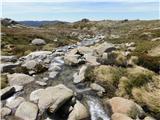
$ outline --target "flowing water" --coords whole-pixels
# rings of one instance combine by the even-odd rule
[[[83,83],[77,84],[78,85],[73,84],[73,74],[79,70],[78,67],[74,67],[66,66],[64,65],[63,56],[58,56],[60,57],[56,57],[52,60],[57,64],[59,64],[62,66],[62,70],[61,71],[55,79],[49,79],[47,82],[47,86],[54,86],[58,84],[64,84],[68,87],[70,88],[77,93],[84,96],[86,102],[89,108],[89,111],[91,116],[91,120],[110,120],[109,116],[108,116],[106,111],[105,111],[101,102],[98,96],[94,95],[96,94],[93,95],[94,92],[89,87],[88,89],[87,84]],[[56,51],[61,51],[65,53],[69,51],[71,49],[76,48],[80,46],[85,46],[92,45],[100,41],[101,40],[94,39],[92,40],[90,40],[86,41],[86,40],[81,42],[81,44],[77,45],[66,46],[58,48],[57,49]],[[34,83],[32,83],[25,86],[24,87],[24,91],[18,96],[21,96],[25,98],[25,99],[29,99],[29,96],[31,92],[35,90],[44,87],[41,87]],[[48,76],[48,72],[46,72],[42,74],[36,76],[36,79],[41,79]],[[15,96],[14,96],[10,98],[6,101],[8,102],[13,101],[11,100],[15,98]],[[47,119],[50,119],[48,116],[47,117]],[[53,119],[56,120],[61,120],[59,119]],[[43,118],[42,118],[39,120],[44,119],[44,118]],[[14,120],[13,117],[12,120]],[[45,116],[45,120],[46,118]]]
[[[110,120],[110,119],[103,107],[101,102],[100,101],[97,97],[94,97],[90,95],[87,96],[87,101],[89,108],[89,109],[91,116],[91,120]]]

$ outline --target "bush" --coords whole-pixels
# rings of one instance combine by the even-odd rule
[[[46,71],[47,69],[47,68],[40,64],[37,64],[35,67],[35,72],[37,73],[41,73]]]
[[[132,91],[133,98],[144,108],[145,112],[149,112],[150,113],[156,118],[158,119],[156,120],[160,119],[160,97],[159,92],[160,94],[160,89],[154,89],[154,91],[152,91],[153,89],[151,90],[148,86],[148,88],[143,87],[141,88],[134,88]]]
[[[109,66],[105,65],[100,65],[102,66],[94,67],[90,67],[86,70],[87,72],[85,74],[85,79],[86,81],[95,82],[105,88],[106,90],[107,95],[111,97],[112,96],[114,96],[115,92],[119,82],[119,79],[126,73],[124,68],[118,67]]]
[[[136,87],[140,87],[144,85],[150,81],[152,80],[152,76],[150,75],[141,74],[137,76],[129,76],[129,80],[127,81],[125,81],[124,85],[125,83],[125,89],[127,93],[127,94],[131,95],[131,93],[132,89]]]
[[[140,56],[139,57],[138,65],[142,66],[151,70],[157,73],[159,73],[160,71],[160,61],[159,63],[160,59],[159,57],[154,57],[144,54],[143,54]]]

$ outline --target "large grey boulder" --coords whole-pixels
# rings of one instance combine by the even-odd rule
[[[73,96],[73,91],[68,88],[62,84],[59,84],[59,85],[52,87],[48,87],[40,93],[39,99],[38,101],[38,105],[41,112],[45,111],[44,110],[49,108],[49,110],[52,114],[53,113],[60,107],[68,100]]]
[[[46,44],[45,40],[36,38],[37,39],[32,40],[32,44],[35,45],[45,45]]]
[[[36,120],[38,111],[38,109],[37,105],[34,104],[30,102],[24,102],[20,104],[16,111],[15,116],[20,118],[24,120]]]
[[[8,79],[10,85],[24,85],[29,83],[33,81],[34,81],[34,77],[32,77],[28,75],[20,73],[13,73],[15,74],[11,74],[7,75]]]
[[[89,113],[87,109],[83,104],[78,101],[76,101],[76,104],[75,104],[73,109],[69,115],[68,119],[66,120],[81,120],[89,118]]]
[[[2,88],[0,94],[1,100],[6,99],[12,96],[15,92],[15,88],[13,87],[9,87],[11,86],[7,87],[3,89]]]

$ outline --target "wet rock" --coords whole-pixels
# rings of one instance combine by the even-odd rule
[[[30,102],[24,102],[22,103],[21,103],[19,107],[18,107],[16,111],[15,116],[24,120],[36,120],[38,111],[38,109],[37,105],[34,104]]]
[[[68,100],[73,96],[73,91],[68,88],[62,84],[59,84],[59,85],[52,87],[48,87],[43,91],[41,93],[39,99],[38,104],[40,111],[44,111],[44,110],[49,108],[49,110],[52,114],[53,113],[60,107]]]
[[[38,81],[34,82],[41,86],[46,86],[47,84],[47,83],[40,81]]]
[[[7,75],[8,79],[10,85],[22,85],[22,86],[31,82],[34,81],[34,78],[28,75],[20,73],[13,73],[15,74],[11,74]]]
[[[101,86],[95,83],[92,83],[90,86],[92,90],[94,90],[98,92],[98,95],[102,96],[105,91],[105,89]]]
[[[87,109],[83,104],[78,101],[76,101],[76,104],[74,106],[72,111],[69,115],[68,119],[66,120],[80,120],[89,118],[89,113]]]
[[[8,107],[3,107],[3,109],[2,107],[0,111],[1,113],[1,118],[5,118],[4,117],[11,114],[11,109],[7,108]]]
[[[22,97],[17,97],[17,98],[9,102],[7,102],[6,106],[12,109],[14,109],[18,107],[21,103],[25,101],[26,100]]]
[[[50,78],[54,79],[57,75],[59,72],[54,71],[49,73],[49,78]]]
[[[1,100],[7,99],[8,98],[12,96],[15,92],[15,88],[13,87],[7,87],[3,89],[2,89],[0,93]]]
[[[121,97],[114,97],[110,99],[106,101],[105,100],[105,105],[109,105],[111,107],[111,111],[114,113],[119,113],[124,114],[132,118],[137,118],[135,117],[140,116],[145,113],[144,112],[143,110],[139,105],[132,101],[127,99],[125,99]]]
[[[1,56],[0,60],[3,62],[16,62],[17,61],[17,57],[15,56]]]
[[[79,72],[80,73],[76,73],[73,75],[74,79],[73,82],[75,83],[79,83],[84,81],[85,75],[84,77],[85,73],[85,72],[87,68],[87,66],[82,66]]]
[[[18,64],[12,63],[3,63],[1,64],[0,65],[0,71],[1,73],[6,72],[12,73],[14,68],[15,68],[19,65]]]
[[[48,81],[49,79],[46,77],[43,78],[44,81]]]
[[[124,114],[119,113],[115,113],[111,116],[112,120],[133,120],[133,119]]]
[[[32,39],[32,44],[35,45],[45,45],[46,44],[45,40],[37,38],[33,40]]]
[[[41,92],[45,90],[43,89],[38,89],[34,91],[30,94],[30,101],[33,101],[34,103],[38,103],[38,101],[40,97]]]
[[[48,70],[51,71],[60,71],[61,69],[61,67],[54,63],[51,63]]]
[[[46,57],[52,53],[51,51],[36,51],[34,52],[33,52],[24,57],[23,57],[20,59],[31,60],[35,59],[44,60],[46,58],[48,58]]]

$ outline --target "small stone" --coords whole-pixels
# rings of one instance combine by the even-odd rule
[[[56,77],[58,73],[59,72],[52,71],[54,72],[50,72],[49,74],[49,78],[53,78],[52,79]]]
[[[48,81],[49,79],[46,77],[43,78],[44,81]]]
[[[37,84],[41,86],[46,86],[47,84],[47,83],[39,81],[36,81]]]

